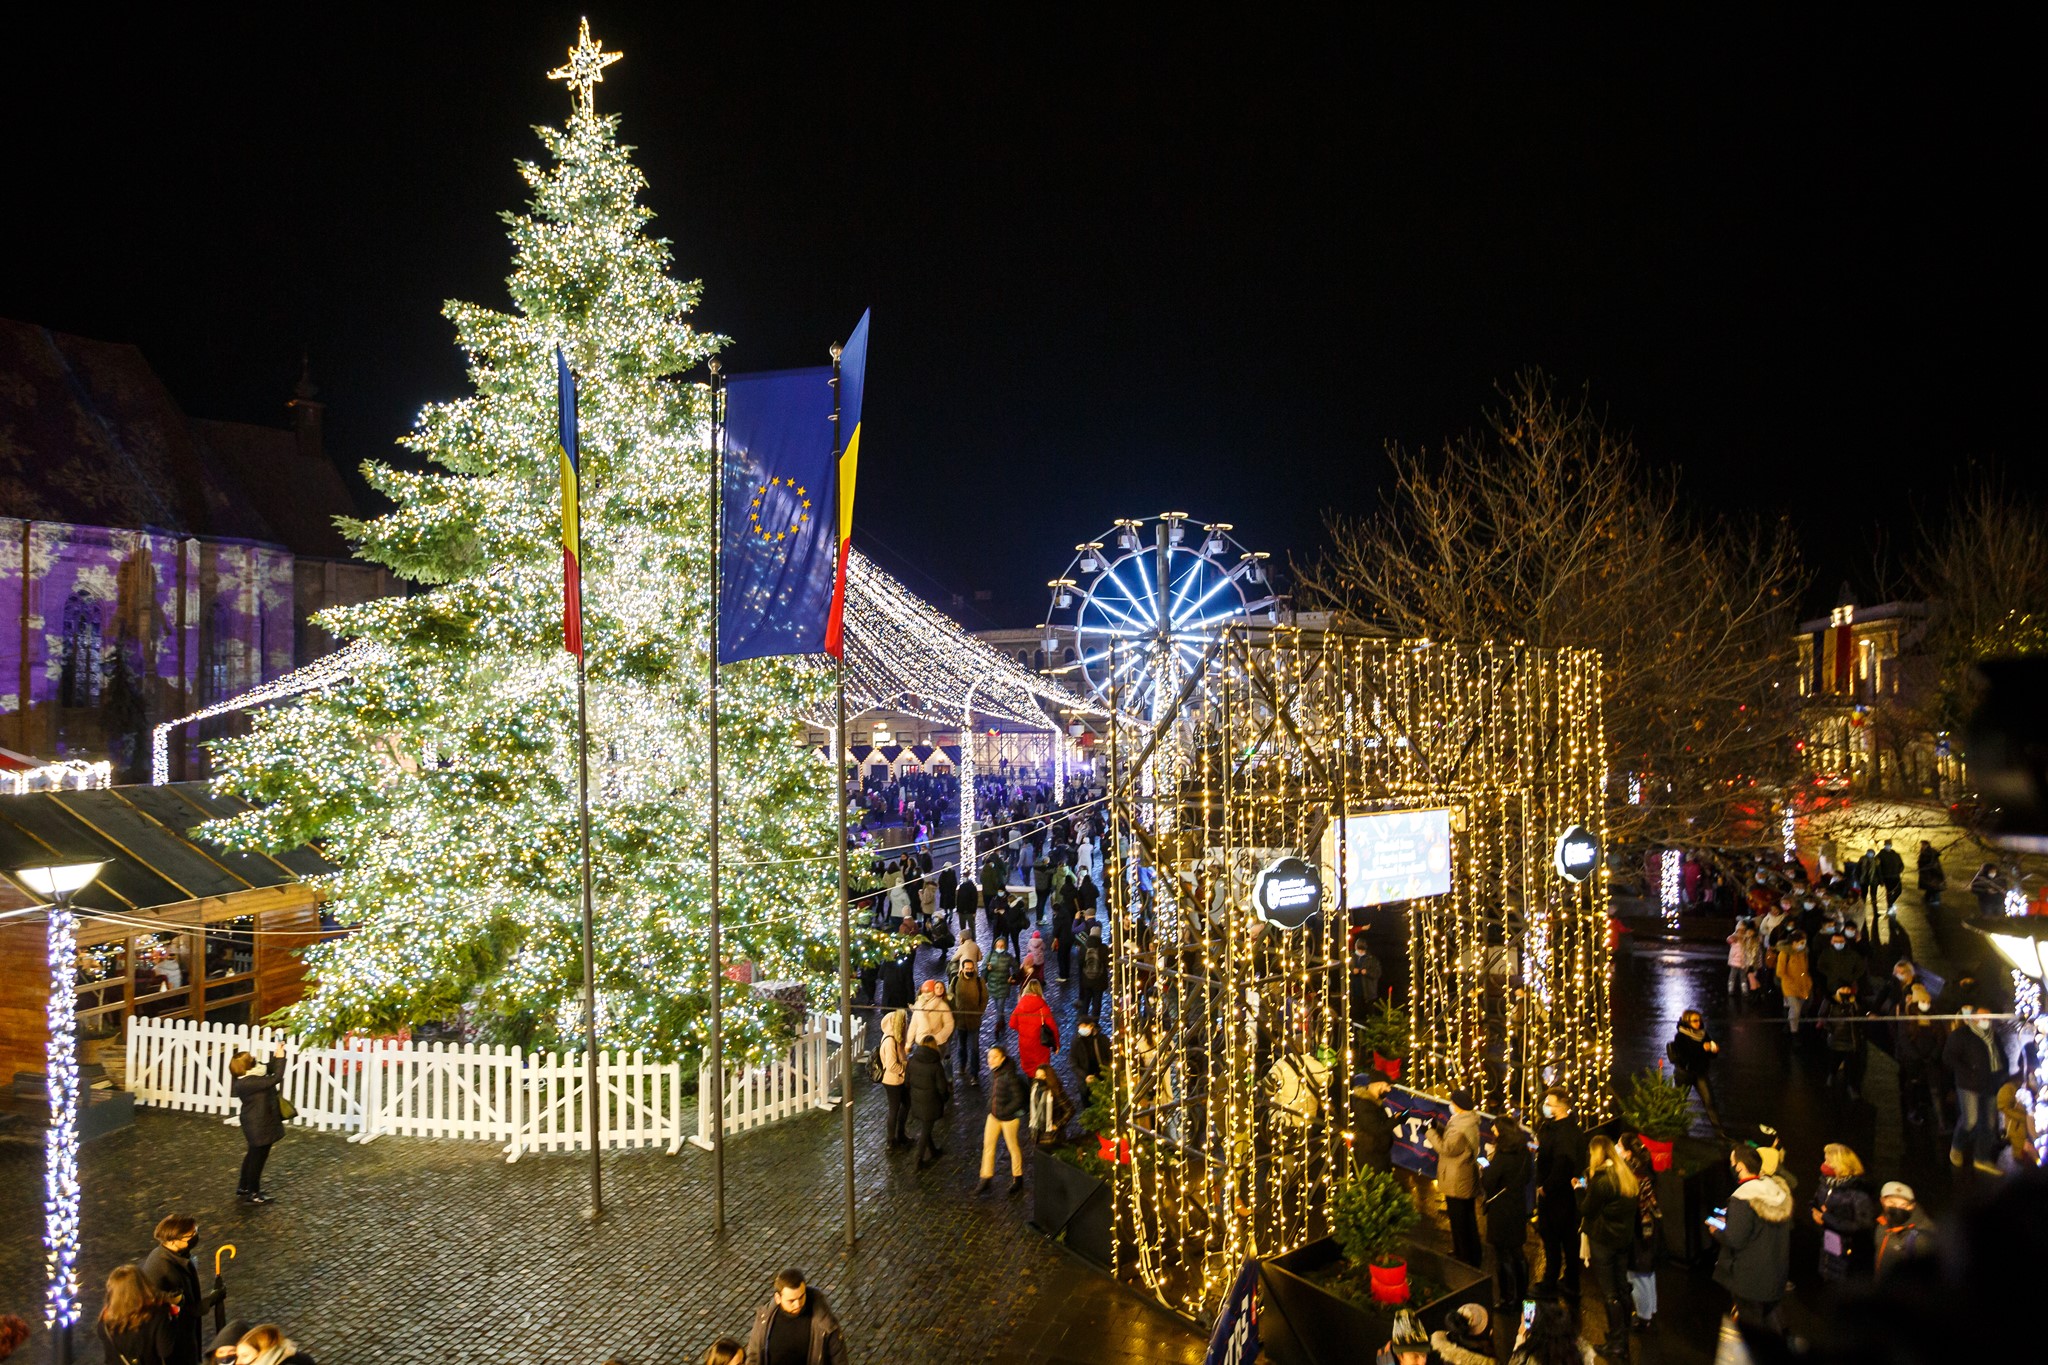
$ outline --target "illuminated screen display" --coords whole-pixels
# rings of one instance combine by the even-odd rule
[[[1345,908],[1357,908],[1449,893],[1450,887],[1450,826],[1448,809],[1434,809],[1349,816],[1343,822],[1344,863],[1340,880]],[[1338,829],[1334,824],[1324,831],[1322,853],[1325,866],[1337,867]]]

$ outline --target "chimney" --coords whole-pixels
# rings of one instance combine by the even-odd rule
[[[300,458],[325,461],[322,427],[323,404],[316,400],[317,388],[311,381],[309,357],[302,354],[302,373],[294,389],[294,396],[286,404],[292,415]]]

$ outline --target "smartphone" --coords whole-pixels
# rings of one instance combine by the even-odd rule
[[[1525,1299],[1522,1304],[1521,1317],[1521,1328],[1525,1331],[1532,1326],[1536,1310],[1536,1301],[1529,1299]]]

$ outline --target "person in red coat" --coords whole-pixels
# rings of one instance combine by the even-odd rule
[[[1031,1076],[1047,1064],[1060,1045],[1057,1022],[1051,1008],[1044,998],[1041,984],[1034,980],[1026,986],[1008,1021],[1017,1036],[1017,1058],[1022,1075]]]

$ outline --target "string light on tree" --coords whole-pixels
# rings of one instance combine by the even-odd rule
[[[1664,849],[1661,854],[1660,862],[1661,870],[1660,903],[1663,918],[1667,925],[1675,928],[1680,922],[1682,876],[1682,854],[1676,849]]]

